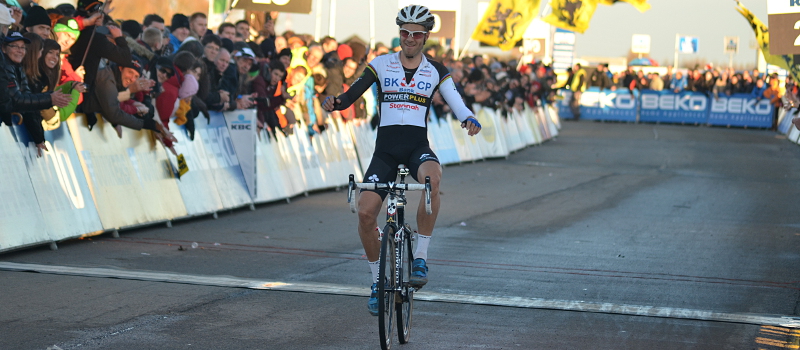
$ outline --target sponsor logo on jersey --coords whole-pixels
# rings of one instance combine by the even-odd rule
[[[399,103],[389,103],[389,108],[393,109],[397,109],[412,110],[417,111],[420,109],[419,106],[411,104]]]
[[[406,93],[384,93],[381,102],[407,102],[425,106],[429,103],[429,98],[425,96],[421,96],[416,94]]]

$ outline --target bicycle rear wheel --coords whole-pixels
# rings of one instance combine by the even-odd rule
[[[404,344],[409,341],[411,328],[413,305],[413,297],[414,289],[409,286],[413,258],[412,253],[412,243],[409,231],[404,235],[404,242],[401,243],[400,252],[401,263],[400,280],[398,283],[400,289],[399,298],[396,303],[396,308],[398,328],[398,338],[400,343]]]
[[[395,314],[395,292],[397,284],[396,276],[395,272],[396,268],[395,262],[395,243],[394,241],[395,229],[392,225],[388,225],[384,228],[381,246],[378,280],[379,323],[379,331],[381,342],[381,348],[384,350],[390,350],[392,343],[392,335],[394,328]]]

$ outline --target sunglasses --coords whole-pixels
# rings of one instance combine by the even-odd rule
[[[402,28],[400,28],[400,35],[403,39],[407,39],[409,36],[413,38],[411,39],[418,40],[424,38],[424,35],[428,33],[427,31],[410,31],[406,29]]]

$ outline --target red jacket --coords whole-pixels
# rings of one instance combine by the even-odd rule
[[[159,116],[164,126],[168,128],[168,122],[175,110],[175,103],[178,99],[179,90],[183,80],[183,73],[175,67],[175,74],[165,82],[162,85],[163,90],[160,95],[156,99],[156,108],[159,114]]]

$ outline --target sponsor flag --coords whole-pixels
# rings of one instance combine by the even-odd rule
[[[492,0],[486,12],[472,34],[472,39],[476,40],[488,45],[496,46],[505,51],[515,47],[516,43],[521,40],[530,23],[539,14],[540,0]]]
[[[651,8],[651,6],[648,2],[648,0],[600,0],[599,3],[605,5],[613,5],[621,2],[628,3],[635,7],[638,11],[643,13]]]
[[[597,7],[598,0],[551,0],[550,4],[552,8],[552,12],[542,20],[560,28],[582,33],[588,29],[590,21]]]
[[[778,66],[788,71],[796,82],[800,77],[800,69],[794,61],[794,56],[790,55],[771,55],[769,49],[769,31],[767,26],[761,21],[748,9],[737,0],[737,9],[748,21],[754,32],[760,48],[761,49],[767,63]]]

